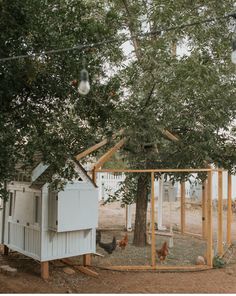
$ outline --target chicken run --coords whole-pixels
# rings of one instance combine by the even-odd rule
[[[124,215],[119,218],[119,214],[122,210],[116,212],[118,217],[112,210],[110,224],[104,223],[106,219],[104,216],[103,222],[99,223],[96,240],[98,256],[94,256],[92,260],[92,265],[118,270],[146,270],[150,269],[161,270],[201,270],[213,267],[213,264],[217,264],[217,260],[225,255],[232,243],[231,232],[231,227],[234,204],[231,197],[232,193],[231,188],[231,176],[224,171],[210,168],[197,171],[206,171],[208,175],[207,181],[203,184],[202,199],[199,203],[186,199],[184,183],[181,183],[180,197],[172,203],[165,201],[163,207],[164,222],[166,230],[159,230],[155,218],[156,215],[154,207],[154,186],[152,186],[152,197],[149,205],[147,227],[147,245],[144,247],[135,247],[133,244],[133,231],[127,231],[122,223],[118,225],[114,221],[125,220]],[[217,188],[218,192],[218,197],[212,201],[212,187],[212,180],[213,174],[218,180]],[[227,196],[223,198],[222,180],[221,176],[223,173],[227,174]],[[134,227],[135,205],[132,205],[132,218]],[[191,220],[194,215],[197,225],[191,225]],[[151,172],[153,182],[154,173]],[[225,217],[226,223],[222,222]],[[197,173],[194,169],[192,172]],[[226,203],[226,207],[222,206]],[[108,206],[101,206],[100,208]]]

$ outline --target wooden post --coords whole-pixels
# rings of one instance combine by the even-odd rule
[[[207,184],[206,180],[205,180],[202,185],[202,238],[205,239],[206,239],[207,235],[206,232],[207,234]]]
[[[223,174],[222,170],[219,170],[218,173],[218,233],[217,235],[218,239],[217,238],[218,244],[217,248],[218,250],[218,255],[221,256],[223,255],[223,219],[222,215],[223,211]]]
[[[3,247],[3,255],[8,256],[9,252],[9,248],[5,245]]]
[[[92,171],[92,179],[95,184],[96,184],[97,179],[96,176],[96,169],[95,167]]]
[[[45,280],[47,280],[49,277],[49,262],[47,261],[43,262],[41,262],[41,278]]]
[[[151,248],[152,257],[151,258],[152,264],[151,264],[154,269],[156,265],[156,254],[155,237],[155,206],[154,189],[154,172],[152,172],[151,175],[151,207],[152,213],[151,217],[152,231]]]
[[[208,183],[207,210],[207,265],[210,267],[212,267],[213,261],[213,238],[212,219],[212,171],[209,171],[208,174]]]
[[[185,230],[185,220],[186,222],[185,215],[185,182],[181,182],[181,196],[180,200],[181,204],[181,233],[184,234]]]
[[[91,264],[91,254],[86,254],[84,255],[83,256],[83,265],[86,266],[90,266]]]
[[[158,201],[157,216],[158,230],[164,230],[167,228],[161,224],[163,224],[163,177],[160,177],[159,180],[159,190]]]
[[[231,240],[231,232],[232,214],[232,180],[231,175],[228,171],[228,187],[227,204],[227,244],[230,245],[231,245],[232,241]]]

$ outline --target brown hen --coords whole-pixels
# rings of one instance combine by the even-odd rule
[[[123,239],[118,242],[118,246],[122,249],[125,249],[126,245],[127,247],[128,241],[128,237],[127,233],[126,233]]]
[[[156,251],[158,257],[161,263],[164,261],[165,261],[166,258],[169,253],[169,251],[168,246],[166,241],[165,241],[162,246],[161,249],[157,250]]]

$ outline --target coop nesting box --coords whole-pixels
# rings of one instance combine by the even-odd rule
[[[32,172],[30,182],[22,181],[12,181],[7,186],[10,196],[6,203],[2,222],[4,226],[2,233],[2,243],[11,249],[17,251],[42,262],[57,259],[93,253],[95,253],[96,229],[98,222],[98,191],[96,186],[81,165],[75,161],[75,168],[80,177],[76,180],[72,181],[67,181],[63,191],[54,191],[50,189],[49,179],[51,180],[53,173],[50,166],[40,163]]]

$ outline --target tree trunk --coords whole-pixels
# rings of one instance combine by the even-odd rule
[[[137,192],[136,207],[135,226],[133,243],[135,246],[142,247],[146,245],[146,230],[147,206],[148,202],[147,195],[148,175],[141,175],[138,180]]]

